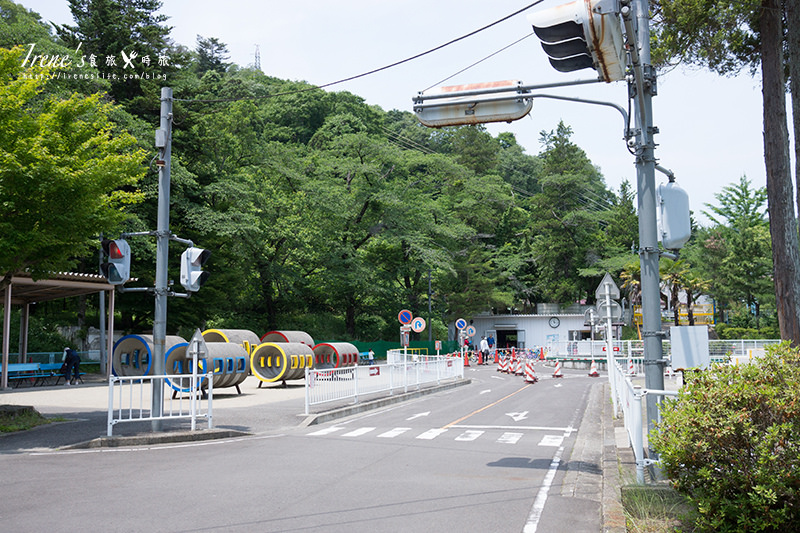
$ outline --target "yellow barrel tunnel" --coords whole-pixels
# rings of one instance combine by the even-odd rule
[[[242,329],[207,329],[201,333],[206,343],[214,343],[218,342],[239,344],[243,346],[248,355],[262,342],[259,338],[253,331]]]
[[[305,375],[305,368],[313,368],[314,362],[314,352],[309,345],[298,342],[279,343],[275,342],[265,342],[256,347],[251,356],[251,371],[258,379],[264,382],[274,382],[282,380],[302,379]]]

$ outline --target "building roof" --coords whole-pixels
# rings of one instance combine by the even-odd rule
[[[105,277],[97,274],[89,274],[65,272],[51,273],[49,278],[45,279],[33,280],[30,274],[23,272],[14,275],[11,279],[11,305],[21,305],[36,302],[40,302],[106,291],[114,290],[115,286],[109,283]]]

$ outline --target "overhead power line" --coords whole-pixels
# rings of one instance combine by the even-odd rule
[[[301,93],[325,88],[371,75],[406,63],[420,58],[475,35],[501,23],[543,2],[545,0],[536,0],[536,1],[516,11],[478,29],[423,52],[393,63],[359,74],[335,81],[298,90],[276,93],[270,95],[245,97],[206,99],[185,99],[175,98],[174,101],[205,103],[230,102],[245,100],[254,100],[265,99]]]

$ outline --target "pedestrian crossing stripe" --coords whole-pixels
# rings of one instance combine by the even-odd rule
[[[464,430],[454,437],[454,441],[465,442],[476,441],[488,432],[483,429],[470,429],[460,428]],[[537,446],[550,447],[560,447],[565,437],[574,429],[567,427],[564,435],[544,435]],[[500,444],[517,444],[524,436],[524,432],[514,431],[504,431],[495,441]],[[448,432],[450,428],[431,428],[413,438],[421,440],[433,440]],[[409,427],[397,427],[377,434],[375,438],[391,439],[402,435],[414,429]],[[339,436],[349,438],[361,437],[374,432],[379,428],[373,427],[360,427],[341,434]],[[321,436],[330,435],[349,428],[341,426],[334,426],[308,433],[307,436]],[[530,428],[526,427],[514,428],[503,426],[486,426],[487,429],[518,429],[522,430],[529,429],[555,429],[553,428]]]

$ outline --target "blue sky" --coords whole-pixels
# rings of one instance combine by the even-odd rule
[[[251,65],[259,45],[262,70],[269,76],[324,84],[387,65],[425,51],[498,20],[532,2],[523,0],[437,0],[425,3],[402,0],[163,0],[162,13],[168,16],[175,42],[194,48],[197,35],[216,37],[228,45],[233,63]],[[723,77],[695,68],[674,70],[659,77],[658,93],[653,102],[654,123],[658,128],[656,156],[661,165],[674,171],[679,184],[689,193],[691,209],[700,223],[708,223],[701,213],[705,203],[716,203],[714,194],[746,175],[756,188],[765,186],[760,78],[752,78],[747,70],[736,77]],[[384,109],[412,110],[412,96],[531,33],[525,12],[475,36],[400,66],[328,89],[349,91]],[[560,101],[536,100],[531,115],[511,124],[489,125],[490,132],[511,131],[530,155],[540,152],[540,131],[553,131],[561,119],[574,130],[573,139],[602,171],[608,186],[616,190],[624,178],[635,186],[635,165],[622,140],[622,118],[614,109]],[[553,70],[534,35],[443,83],[447,85],[514,79],[529,85],[595,77],[590,69],[565,75]],[[614,102],[626,107],[626,85],[619,82],[548,90],[552,93]],[[72,23],[67,0],[22,0],[21,4],[40,13],[44,19],[58,23]],[[547,0],[529,12],[562,4],[562,0]],[[664,176],[656,174],[657,183],[667,182]]]

